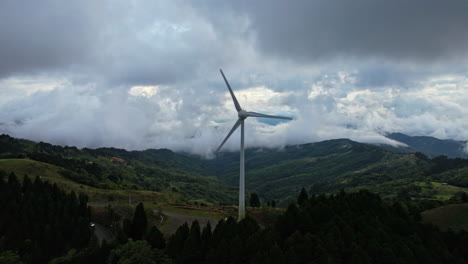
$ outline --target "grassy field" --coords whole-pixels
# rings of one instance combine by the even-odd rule
[[[468,231],[468,202],[463,204],[451,204],[429,210],[422,213],[423,220],[433,224],[444,230],[450,228],[453,230],[463,230]]]
[[[57,184],[60,189],[71,192],[87,194],[90,197],[89,204],[94,208],[96,220],[111,230],[112,230],[111,221],[105,217],[109,207],[120,217],[120,221],[124,218],[132,219],[136,204],[142,202],[148,217],[149,224],[161,225],[160,220],[161,212],[164,216],[164,223],[160,226],[167,236],[171,234],[184,222],[190,223],[196,219],[204,226],[209,220],[214,228],[219,219],[226,218],[223,214],[207,208],[192,209],[168,206],[168,204],[180,204],[180,201],[175,198],[168,195],[157,192],[134,190],[109,190],[96,188],[81,184],[75,182],[62,176],[59,171],[64,169],[54,165],[27,159],[0,159],[0,170],[4,171],[8,173],[14,172],[21,182],[26,174],[33,180],[38,175],[42,180]]]
[[[58,187],[66,191],[73,191],[76,193],[84,193],[89,196],[90,202],[99,203],[128,203],[130,196],[133,203],[144,202],[160,205],[166,204],[174,202],[175,199],[167,195],[158,192],[137,190],[112,190],[100,189],[77,183],[62,176],[59,172],[62,168],[49,164],[27,159],[0,159],[0,170],[6,171],[7,173],[14,172],[21,181],[26,174],[33,180],[38,175],[42,180],[57,184]]]
[[[422,188],[421,194],[422,192],[423,196],[428,196],[424,198],[434,198],[440,200],[447,200],[451,198],[455,195],[460,192],[467,192],[468,194],[468,188],[465,188],[442,183],[438,182],[416,182],[414,183]]]

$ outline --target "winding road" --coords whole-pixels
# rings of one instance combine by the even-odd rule
[[[105,227],[97,223],[94,223],[94,233],[98,241],[99,245],[101,245],[103,240],[109,241],[113,239],[113,236],[111,232]]]

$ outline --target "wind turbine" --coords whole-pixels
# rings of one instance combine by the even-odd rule
[[[269,115],[253,112],[249,112],[243,109],[242,109],[229,84],[222,70],[220,68],[220,72],[228,88],[230,93],[236,109],[238,113],[238,119],[226,137],[216,151],[218,152],[235,130],[241,125],[241,131],[240,154],[240,167],[239,202],[239,215],[238,219],[239,221],[245,218],[245,178],[244,155],[244,120],[248,117],[255,117],[270,118],[281,119],[292,120],[292,118],[277,116]]]

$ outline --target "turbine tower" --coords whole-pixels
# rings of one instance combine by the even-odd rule
[[[277,116],[269,115],[253,112],[249,112],[243,109],[242,109],[229,84],[222,70],[220,69],[221,74],[228,88],[230,93],[236,109],[238,113],[238,119],[230,131],[216,151],[218,152],[235,130],[240,126],[241,126],[240,156],[240,171],[239,194],[239,221],[245,218],[245,182],[244,151],[244,120],[248,117],[255,117],[270,118],[281,119],[292,120],[292,118]]]

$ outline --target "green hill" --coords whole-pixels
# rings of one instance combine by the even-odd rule
[[[426,211],[422,213],[423,221],[431,223],[439,227],[444,230],[451,229],[455,231],[463,230],[468,232],[468,202],[463,204],[451,204],[443,206]]]
[[[295,199],[295,196],[303,186],[310,194],[333,193],[343,189],[350,191],[367,189],[380,194],[385,198],[414,199],[448,199],[466,190],[460,187],[468,187],[468,160],[439,157],[431,159],[420,153],[395,153],[378,146],[355,142],[348,139],[337,139],[320,142],[287,147],[279,149],[250,148],[246,150],[246,182],[247,192],[257,192],[264,202],[274,199],[284,206]],[[152,191],[164,196],[171,200],[201,204],[236,204],[239,172],[239,152],[220,152],[215,159],[207,160],[195,155],[176,153],[166,149],[138,151],[129,151],[114,148],[84,149],[56,146],[44,142],[37,143],[12,138],[3,134],[0,138],[0,158],[3,158],[3,169],[22,173],[27,162],[42,165],[41,175],[53,174],[57,182],[67,180],[85,188],[128,192],[133,191]],[[445,182],[454,188],[450,189],[434,186]],[[18,165],[19,159],[26,163]]]
[[[37,143],[12,138],[6,135],[0,135],[0,155],[3,165],[3,169],[23,174],[28,169],[31,162],[35,161],[34,165],[40,164],[41,169],[40,173],[46,175],[54,175],[54,179],[66,183],[65,179],[80,184],[84,188],[88,186],[97,189],[113,190],[115,194],[118,190],[133,191],[151,191],[164,194],[174,200],[189,202],[195,202],[207,204],[230,204],[234,203],[236,195],[235,189],[221,182],[215,177],[202,174],[204,163],[200,162],[195,159],[166,150],[129,151],[111,148],[94,149],[78,149],[74,147],[63,147],[41,142]],[[29,159],[22,162],[14,158]],[[71,188],[68,183],[64,188]]]
[[[346,139],[336,139],[310,144],[295,146],[290,146],[280,150],[248,149],[246,155],[246,180],[248,188],[261,194],[265,200],[280,199],[296,194],[303,186],[312,193],[335,192],[342,188],[349,190],[354,190],[366,188],[384,195],[395,195],[399,189],[419,180],[424,180],[426,171],[430,169],[432,163],[426,157],[414,154],[398,154],[387,151],[377,146],[359,143]],[[222,153],[217,159],[216,163],[218,170],[216,174],[228,184],[235,184],[238,176],[238,162],[237,153]],[[221,164],[228,164],[222,168]]]
[[[44,181],[46,181],[57,184],[61,189],[68,191],[73,191],[76,193],[84,193],[88,195],[91,202],[125,201],[128,201],[130,195],[137,201],[151,201],[163,204],[171,203],[175,201],[173,197],[160,193],[151,191],[133,190],[113,190],[101,189],[77,183],[61,175],[60,171],[64,169],[54,165],[27,159],[0,159],[0,170],[9,173],[14,172],[21,180],[26,175],[33,179],[38,176]]]
[[[445,140],[427,136],[410,136],[400,133],[392,133],[385,136],[389,138],[406,144],[408,147],[404,147],[394,150],[406,152],[413,150],[413,151],[421,152],[430,157],[434,157],[438,156],[443,155],[453,158],[468,158],[468,154],[464,151],[467,141],[458,141],[447,139]]]

